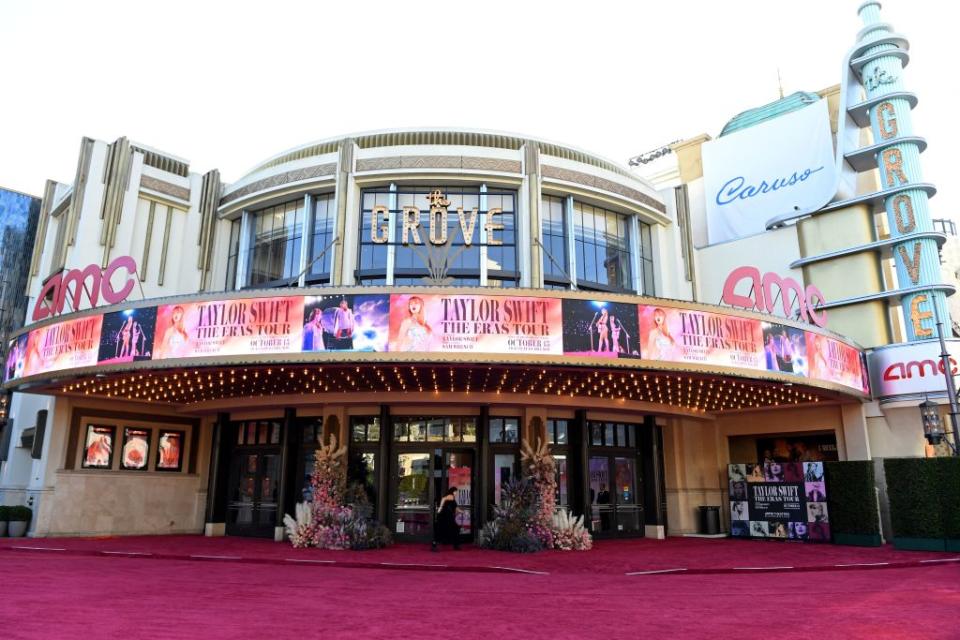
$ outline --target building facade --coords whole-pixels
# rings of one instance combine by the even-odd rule
[[[186,160],[127,140],[83,140],[74,184],[47,183],[30,267],[27,328],[11,337],[3,386],[13,394],[6,461],[0,469],[0,498],[34,506],[33,535],[197,533],[280,537],[282,516],[307,495],[311,456],[321,441],[348,443],[349,475],[377,517],[400,538],[426,539],[438,495],[457,486],[461,534],[470,538],[490,516],[504,483],[520,475],[521,446],[547,441],[558,464],[558,503],[581,515],[599,537],[677,535],[695,530],[697,507],[726,503],[728,462],[808,461],[926,454],[917,417],[873,395],[865,362],[867,354],[930,328],[925,315],[910,334],[897,301],[920,314],[950,288],[927,265],[915,288],[894,279],[908,265],[892,262],[909,239],[884,237],[877,209],[886,202],[896,224],[895,194],[876,185],[876,148],[856,155],[845,141],[869,141],[867,105],[827,92],[794,96],[731,121],[730,140],[787,115],[829,115],[825,152],[839,159],[824,202],[794,201],[781,218],[721,243],[712,240],[702,137],[677,143],[641,177],[626,167],[564,144],[487,131],[424,129],[362,133],[303,145],[269,158],[232,184],[223,182],[217,170],[195,174]],[[912,202],[923,258],[942,240]],[[874,61],[899,56],[905,41],[882,34]],[[859,43],[850,63],[858,83],[866,66]],[[912,193],[917,174],[907,171],[897,193]]]

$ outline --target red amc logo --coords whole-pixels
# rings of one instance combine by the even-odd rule
[[[759,269],[752,266],[742,266],[735,269],[728,275],[723,288],[722,301],[730,306],[774,314],[775,310],[776,296],[773,289],[777,287],[782,303],[783,316],[792,317],[794,304],[798,306],[799,316],[806,322],[812,322],[821,327],[826,327],[827,321],[826,311],[817,311],[816,306],[824,303],[825,298],[822,292],[812,284],[802,287],[795,279],[788,277],[784,278],[774,273],[760,274]],[[752,296],[737,294],[735,290],[738,284],[744,280],[750,282]],[[795,294],[791,302],[791,293]]]
[[[85,291],[92,307],[97,306],[100,296],[109,304],[116,304],[124,301],[135,286],[134,276],[138,270],[135,261],[131,256],[121,256],[116,258],[103,270],[98,264],[92,264],[81,270],[76,269],[56,274],[44,283],[33,309],[32,320],[37,321],[60,314],[63,310],[71,285],[73,286],[71,298],[72,310],[78,310],[82,301],[82,295]],[[111,281],[115,273],[121,269],[125,269],[128,275],[127,280],[119,291],[115,290]],[[87,288],[87,280],[91,281],[91,287]]]
[[[929,375],[944,375],[945,370],[944,365],[942,360],[935,361],[930,359],[920,361],[898,362],[890,364],[883,372],[883,381],[893,381],[913,378],[915,374],[921,378],[926,377],[929,369]],[[951,374],[955,376],[958,374],[957,362],[954,358],[950,357],[951,369]]]

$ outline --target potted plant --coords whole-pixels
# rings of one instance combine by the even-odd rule
[[[29,507],[23,506],[14,506],[8,508],[8,529],[10,537],[20,537],[24,536],[27,530],[29,523],[32,518],[32,511]]]
[[[0,505],[0,537],[6,536],[7,532],[8,511],[8,507]]]

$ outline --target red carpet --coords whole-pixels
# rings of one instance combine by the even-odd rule
[[[591,552],[570,552],[550,551],[533,554],[516,554],[484,550],[471,546],[455,552],[447,546],[439,553],[431,553],[426,544],[399,544],[383,550],[365,551],[330,551],[311,549],[294,549],[288,544],[266,540],[230,537],[208,538],[201,536],[137,536],[133,537],[87,538],[0,539],[0,550],[14,546],[56,548],[78,553],[116,552],[147,553],[171,559],[188,559],[192,556],[214,556],[234,561],[253,562],[283,562],[289,560],[331,561],[344,566],[379,566],[383,563],[410,568],[456,568],[480,570],[499,567],[560,574],[595,574],[622,575],[632,572],[664,570],[684,568],[691,572],[705,572],[751,568],[791,567],[801,569],[833,568],[837,565],[908,565],[930,560],[942,561],[957,558],[958,554],[900,551],[888,546],[872,548],[791,543],[786,541],[756,541],[725,539],[672,538],[664,540],[640,539],[617,541],[597,541]]]
[[[622,576],[587,572],[589,552],[571,561],[580,574],[521,575],[341,569],[322,566],[116,558],[2,550],[0,554],[0,635],[4,640],[146,638],[401,638],[619,638],[817,638],[958,638],[956,613],[960,608],[960,566],[944,564],[902,569],[679,576],[672,575]],[[695,552],[702,561],[710,560],[706,551]],[[598,559],[615,552],[600,550]]]

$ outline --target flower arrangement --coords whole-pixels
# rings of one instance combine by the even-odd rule
[[[567,509],[560,509],[553,515],[552,522],[553,547],[557,549],[567,551],[575,551],[588,550],[592,548],[592,537],[583,524],[583,516],[572,516]]]
[[[541,499],[537,487],[528,479],[511,481],[505,484],[501,491],[501,502],[494,507],[495,517],[493,521],[487,523],[480,532],[479,545],[485,548],[515,552],[535,552],[544,548],[542,527],[538,523],[539,514],[541,509]]]
[[[538,437],[536,446],[532,446],[526,441],[521,444],[521,457],[526,475],[530,480],[539,495],[539,509],[534,515],[532,525],[546,548],[553,547],[552,532],[552,520],[555,509],[556,491],[555,462],[550,452],[546,442]]]
[[[391,544],[391,536],[388,529],[369,519],[344,502],[347,496],[346,479],[346,447],[338,447],[336,436],[331,436],[329,444],[322,446],[316,450],[314,468],[310,480],[313,496],[312,502],[297,503],[295,517],[285,514],[284,521],[288,537],[295,548],[312,547],[335,550],[380,548]]]
[[[565,509],[556,509],[556,465],[547,443],[538,437],[536,446],[532,446],[525,441],[520,448],[525,473],[540,496],[540,506],[532,521],[530,528],[540,539],[544,547],[562,550],[588,550],[592,548],[592,536],[583,525],[583,516],[575,518]],[[530,432],[539,433],[538,424],[532,423]]]

